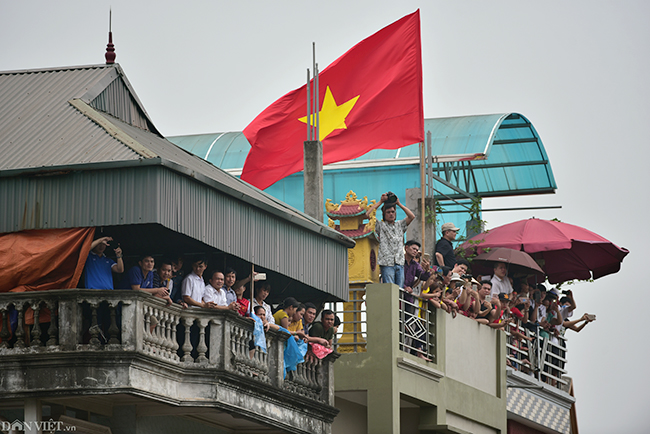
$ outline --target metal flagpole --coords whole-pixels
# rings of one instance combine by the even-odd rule
[[[312,99],[313,108],[312,112],[314,116],[313,124],[314,130],[313,130],[315,134],[313,135],[311,140],[316,141],[320,139],[316,133],[317,126],[316,128],[316,120],[318,117],[318,102],[317,104],[318,96],[318,87],[316,66],[315,43],[313,41],[313,70],[312,68],[314,78],[313,82],[313,86]]]
[[[323,221],[323,153],[322,146],[319,135],[319,79],[318,66],[315,55],[315,43],[313,43],[312,79],[307,85],[307,112],[308,134],[307,139],[303,144],[304,201],[304,210],[306,214],[321,222]]]
[[[436,207],[435,192],[433,186],[433,174],[432,167],[433,163],[432,148],[432,136],[431,131],[427,131],[426,138],[426,155],[427,177],[426,175],[428,189],[427,193],[427,197],[431,197],[432,207],[431,211],[432,227],[432,234],[431,238],[435,247],[436,239],[436,223],[437,219],[436,212],[437,212]],[[435,257],[435,253],[434,255],[431,257]]]
[[[320,83],[318,83],[319,78],[318,69],[318,63],[314,63],[314,95],[316,102],[316,112],[314,113],[316,116],[316,133],[314,139],[320,141],[320,111],[319,109],[320,105],[320,101],[318,100],[320,91],[319,87]],[[316,59],[316,52],[314,51],[314,62]],[[314,44],[314,50],[316,49],[316,44]]]
[[[310,89],[311,85],[310,78],[310,71],[308,67],[307,70],[307,81],[306,85],[307,107],[307,139],[308,141],[312,140],[311,131],[311,109],[310,102],[311,104],[310,93]]]
[[[251,279],[250,283],[251,287],[251,294],[250,307],[250,311],[251,317],[254,312],[253,308],[254,290],[254,265],[251,261],[251,275],[250,273]]]
[[[425,224],[426,217],[425,194],[425,190],[426,186],[425,181],[425,152],[424,141],[420,143],[420,167],[421,189],[421,234],[422,252],[427,253],[426,247]]]

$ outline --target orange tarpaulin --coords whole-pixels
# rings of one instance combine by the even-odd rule
[[[94,235],[94,228],[75,228],[73,229],[54,229],[32,230],[10,233],[0,234],[0,293],[9,292],[42,291],[42,290],[76,288],[84,267]],[[42,312],[39,322],[49,322],[49,312]]]

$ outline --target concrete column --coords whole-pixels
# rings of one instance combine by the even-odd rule
[[[219,369],[223,369],[230,368],[230,358],[225,356],[229,354],[230,332],[230,327],[227,326],[224,316],[218,316],[218,317],[211,319],[208,326],[210,329],[208,346],[210,363],[217,366]]]
[[[58,305],[59,333],[59,345],[65,350],[73,350],[79,341],[78,335],[81,329],[81,305],[78,304],[76,298],[70,299],[61,300]]]
[[[304,141],[304,213],[323,223],[323,211],[324,207],[323,190],[323,159],[322,142],[318,141]]]
[[[134,299],[122,302],[121,331],[122,346],[127,346],[137,351],[142,351],[144,338],[144,329],[141,325],[144,321],[144,311],[143,302],[138,297],[134,297]]]
[[[367,421],[368,433],[400,433],[400,400],[397,374],[396,359],[399,348],[399,330],[398,326],[399,316],[398,308],[399,304],[398,286],[391,284],[375,284],[368,286],[366,291],[367,309],[368,353],[373,361],[373,377],[369,382],[367,392]]]
[[[29,398],[24,400],[24,414],[25,430],[25,434],[41,434],[40,424],[37,424],[33,422],[40,422],[42,418],[42,409],[41,402],[37,399]]]

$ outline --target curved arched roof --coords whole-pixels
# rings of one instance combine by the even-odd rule
[[[554,193],[556,186],[550,163],[542,142],[532,123],[523,115],[516,113],[495,114],[425,119],[425,134],[431,133],[434,175],[472,195],[483,197],[529,194]],[[358,196],[379,197],[384,191],[419,187],[419,145],[415,144],[395,150],[377,149],[353,160],[331,164],[325,167],[324,178],[325,198],[343,198],[349,189],[354,189]],[[235,175],[239,175],[251,146],[241,132],[222,133],[169,137],[169,140],[190,152]],[[267,189],[267,192],[297,208],[302,210],[302,172],[279,181]],[[467,197],[442,182],[435,182],[434,186],[438,192],[452,198]],[[380,170],[382,176],[376,176]]]

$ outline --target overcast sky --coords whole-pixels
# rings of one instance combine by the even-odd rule
[[[547,150],[558,186],[556,195],[486,200],[485,208],[561,205],[562,209],[519,212],[484,213],[490,227],[533,216],[558,219],[587,228],[630,250],[619,274],[575,287],[579,315],[587,311],[599,317],[578,335],[570,333],[568,370],[574,378],[580,431],[585,433],[646,432],[650,426],[647,316],[635,307],[645,306],[647,224],[649,205],[643,189],[650,186],[648,141],[646,137],[650,118],[650,24],[650,2],[644,1],[376,1],[186,1],[0,1],[0,70],[7,70],[104,63],[109,5],[113,7],[113,29],[117,58],[158,129],[168,136],[223,131],[241,131],[260,111],[284,93],[302,85],[311,59],[311,41],[317,42],[317,57],[322,69],[357,42],[416,9],[421,8],[425,117],[437,117],[518,111],[534,124]]]

